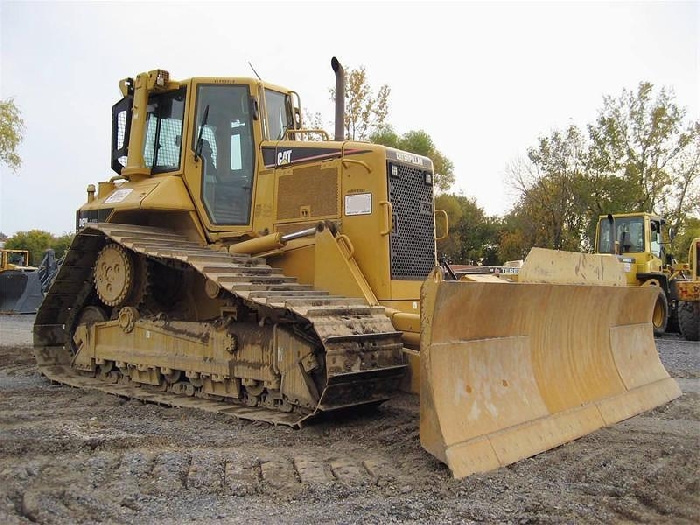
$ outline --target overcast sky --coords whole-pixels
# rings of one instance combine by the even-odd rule
[[[0,181],[0,231],[10,235],[22,230],[41,229],[60,234],[74,230],[75,210],[84,202],[86,185],[110,178],[111,105],[119,99],[118,80],[153,68],[167,69],[176,80],[197,76],[251,76],[249,60],[263,79],[298,91],[305,109],[322,112],[328,122],[334,116],[328,90],[335,83],[329,60],[335,54],[346,67],[365,66],[374,88],[387,83],[391,88],[389,121],[399,133],[422,128],[431,135],[437,146],[454,163],[457,180],[454,190],[473,198],[490,215],[502,215],[512,206],[512,193],[504,180],[505,166],[526,151],[541,136],[572,123],[583,125],[594,120],[604,94],[616,96],[644,80],[674,88],[678,102],[696,120],[700,110],[700,10],[698,2],[531,3],[423,2],[216,3],[116,2],[112,3],[14,2],[0,0],[0,98],[14,97],[23,114],[27,130],[20,152],[24,165],[15,175],[3,166]]]

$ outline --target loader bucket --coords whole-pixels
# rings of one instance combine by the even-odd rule
[[[670,378],[660,361],[654,342],[651,316],[657,293],[652,288],[600,285],[599,277],[610,269],[588,256],[579,268],[605,268],[579,280],[589,284],[557,284],[542,282],[488,282],[442,281],[437,272],[422,287],[421,346],[420,438],[423,447],[449,466],[456,478],[497,468],[544,451],[667,402],[681,395],[676,382]],[[556,264],[544,263],[541,274],[561,263],[556,255]],[[608,275],[602,282],[617,282]]]
[[[16,270],[8,270],[0,274],[0,312],[5,313],[35,314],[43,299],[43,294],[41,288],[41,280],[37,272],[27,272]]]

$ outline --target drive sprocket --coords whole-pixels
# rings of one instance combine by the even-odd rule
[[[94,278],[95,288],[99,298],[105,305],[112,307],[118,307],[137,304],[141,302],[144,289],[141,262],[119,244],[107,244],[98,254],[94,269]]]

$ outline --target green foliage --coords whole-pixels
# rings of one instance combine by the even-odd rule
[[[501,225],[499,219],[486,217],[483,210],[477,206],[475,200],[462,195],[448,194],[441,194],[435,198],[435,208],[447,211],[449,223],[449,235],[447,239],[438,241],[437,249],[440,256],[446,256],[449,262],[456,264],[476,264],[493,265],[498,264],[498,237]]]
[[[55,251],[58,259],[62,258],[69,248],[72,242],[75,235],[72,233],[66,233],[62,235],[54,238],[54,240],[51,246]]]
[[[390,89],[388,85],[382,85],[374,94],[367,78],[365,67],[361,65],[358,69],[345,69],[345,111],[344,124],[346,138],[350,140],[367,140],[372,133],[384,125],[388,114]],[[334,102],[336,98],[335,89],[331,89],[331,97]]]
[[[690,217],[686,221],[683,231],[678,234],[673,240],[671,252],[677,260],[687,262],[688,253],[692,240],[696,238],[700,238],[700,218]]]
[[[549,136],[540,138],[537,146],[528,150],[528,159],[512,165],[509,170],[511,182],[520,196],[511,215],[521,230],[518,236],[506,236],[510,250],[522,242],[522,247],[538,246],[573,251],[593,249],[593,240],[598,216],[609,213],[650,212],[662,215],[677,232],[681,230],[689,214],[700,212],[700,122],[685,123],[685,111],[678,107],[671,92],[662,88],[655,97],[652,84],[641,82],[636,92],[624,90],[619,98],[605,97],[596,122],[587,127],[587,135],[574,125],[563,131],[555,130]]]
[[[16,106],[13,99],[0,100],[0,164],[4,164],[14,171],[20,168],[22,162],[20,157],[16,151],[23,139],[24,123],[19,110]]]
[[[528,149],[528,156],[538,173],[546,175],[537,177],[529,183],[521,177],[520,182],[522,190],[521,197],[516,208],[518,213],[526,216],[531,220],[523,222],[526,238],[530,240],[533,246],[544,246],[556,249],[571,251],[579,251],[585,231],[585,212],[587,205],[586,195],[588,190],[583,173],[585,162],[584,140],[578,128],[571,126],[564,132],[555,131],[548,137],[540,138],[538,147]]]
[[[447,213],[449,229],[447,238],[437,242],[437,250],[439,256],[445,256],[449,262],[461,264],[461,239],[457,225],[461,222],[463,215],[462,203],[457,195],[443,194],[436,196],[434,206],[436,210],[443,210]]]
[[[449,226],[448,238],[438,242],[438,255],[447,257],[448,261],[457,264],[475,264],[480,261],[486,264],[495,264],[497,245],[494,225],[486,219],[483,210],[477,207],[475,200],[462,196],[444,193],[451,187],[455,180],[453,163],[437,149],[430,135],[423,130],[410,131],[400,136],[391,126],[383,126],[370,136],[370,142],[425,156],[431,159],[434,165],[434,185],[437,195],[435,201],[435,209],[447,211]]]
[[[371,142],[425,156],[431,159],[434,165],[434,181],[436,192],[446,192],[455,183],[454,166],[451,160],[450,160],[438,150],[429,134],[423,130],[410,131],[400,136],[395,132],[391,126],[384,126],[372,134],[369,138]]]
[[[501,226],[498,235],[498,248],[497,253],[499,261],[503,263],[507,261],[524,259],[532,246],[525,238],[523,221],[521,217],[514,212],[512,212],[503,218]]]
[[[5,246],[6,249],[15,249],[28,250],[30,253],[30,260],[28,263],[36,266],[40,264],[45,250],[51,248],[55,250],[57,259],[63,257],[73,239],[74,234],[67,234],[57,237],[48,232],[39,230],[31,230],[18,232],[13,236],[7,239]]]
[[[393,148],[400,149],[400,145],[402,138],[395,131],[392,127],[387,125],[374,132],[370,137],[371,142]]]
[[[590,139],[590,162],[592,170],[604,175],[605,182],[622,182],[623,190],[618,207],[631,211],[645,211],[661,214],[676,229],[681,228],[688,213],[698,212],[700,199],[700,122],[685,122],[686,112],[676,104],[673,92],[662,87],[655,95],[652,83],[642,81],[635,91],[624,90],[619,98],[605,97],[596,122],[588,127]]]

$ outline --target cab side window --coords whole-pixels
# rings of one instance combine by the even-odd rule
[[[181,140],[184,111],[185,89],[176,92],[164,94],[155,94],[150,97],[147,108],[147,114],[146,135],[144,143],[144,160],[147,167],[152,168],[153,174],[178,170],[180,166],[181,150]]]
[[[285,138],[286,132],[289,127],[290,117],[288,111],[287,94],[265,89],[265,96],[267,115],[267,123],[269,140],[281,140]]]

